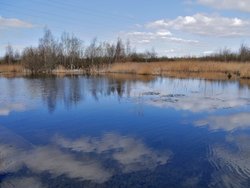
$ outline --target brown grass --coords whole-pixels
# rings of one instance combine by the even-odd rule
[[[12,65],[0,64],[0,75],[7,77],[12,77],[24,75],[24,67],[22,65],[18,64]]]
[[[176,61],[172,62],[166,62],[144,63],[127,63],[115,64],[111,66],[108,72],[117,73],[126,73],[146,75],[155,75],[166,76],[186,78],[189,77],[194,78],[217,79],[233,79],[246,78],[250,78],[250,63],[240,63],[236,62],[232,63],[216,62],[209,62],[187,61]]]
[[[101,74],[100,73],[104,74],[109,73],[125,73],[137,75],[165,76],[173,77],[186,78],[193,78],[216,79],[224,80],[229,79],[250,79],[250,63],[244,63],[234,62],[230,63],[222,62],[215,62],[205,61],[201,62],[197,61],[173,61],[171,62],[162,62],[140,63],[120,63],[114,64],[101,70],[95,71],[93,72]],[[25,73],[25,71],[22,65],[5,65],[1,64],[0,67],[0,75],[9,76],[14,76]],[[60,74],[64,75],[69,74],[81,74],[85,72],[82,70],[67,70],[62,67],[58,67],[54,72],[54,74]]]
[[[19,72],[23,72],[24,69],[22,65],[9,65],[3,64],[1,65],[0,66],[0,73],[10,73]]]

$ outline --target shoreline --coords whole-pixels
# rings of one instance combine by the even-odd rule
[[[109,66],[97,69],[98,68],[92,68],[91,72],[87,75],[92,75],[119,74],[136,75],[153,76],[158,76],[165,77],[198,79],[215,80],[250,80],[250,63],[246,63],[232,62],[228,63],[224,62],[212,62],[206,61],[202,62],[196,61],[175,61],[171,62],[161,62],[139,63],[116,63]],[[31,73],[25,69],[21,64],[13,65],[5,65],[1,64],[0,67],[0,76],[4,77],[27,76],[31,75]],[[81,69],[69,70],[61,67],[54,70],[50,73],[43,73],[40,75],[47,75],[49,74],[61,76],[72,75],[82,75],[87,74],[85,70]]]

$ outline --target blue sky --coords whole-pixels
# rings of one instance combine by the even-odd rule
[[[140,51],[155,48],[159,55],[175,56],[200,55],[211,53],[225,47],[235,50],[243,43],[250,44],[250,0],[167,0],[128,0],[124,1],[114,0],[70,0],[66,1],[56,0],[0,0],[0,55],[4,53],[5,46],[9,43],[13,45],[16,49],[21,50],[26,46],[36,46],[38,40],[42,35],[44,26],[50,28],[55,36],[59,36],[64,31],[75,34],[87,44],[95,37],[101,40],[113,41],[120,36],[124,40],[129,39],[133,45]]]

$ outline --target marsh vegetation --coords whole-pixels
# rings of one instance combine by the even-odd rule
[[[210,55],[199,57],[187,57],[177,58],[159,57],[154,49],[139,54],[131,45],[129,41],[125,42],[118,38],[116,42],[99,42],[96,38],[92,40],[90,44],[84,46],[84,42],[72,34],[67,33],[63,33],[60,38],[55,38],[50,30],[45,29],[43,37],[39,39],[37,47],[27,47],[21,53],[13,49],[11,45],[7,46],[4,58],[0,62],[0,72],[4,74],[12,72],[17,73],[21,73],[25,72],[29,74],[74,73],[94,74],[105,73],[126,73],[155,75],[166,76],[193,77],[198,77],[210,79],[215,78],[231,79],[250,78],[250,48],[243,43],[237,53],[226,48],[216,53]]]

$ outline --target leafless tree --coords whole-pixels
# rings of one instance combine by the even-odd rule
[[[48,71],[51,72],[56,66],[56,59],[57,61],[56,54],[56,48],[57,50],[56,42],[53,36],[51,31],[47,29],[45,29],[44,32],[44,36],[39,40],[39,44],[38,48],[39,52],[42,57],[42,60],[44,64],[44,71]]]
[[[119,37],[117,40],[116,46],[115,57],[114,62],[119,62],[124,61],[125,57],[125,48],[123,43],[121,39]]]
[[[14,52],[13,48],[9,43],[6,47],[6,51],[4,59],[7,64],[10,64],[14,62]]]
[[[244,44],[242,44],[239,50],[239,60],[243,62],[246,62],[248,60],[249,62],[250,58],[250,48]]]
[[[38,49],[36,48],[27,48],[25,49],[24,49],[22,57],[22,62],[24,65],[26,69],[30,70],[32,74],[42,73],[43,69],[44,69],[44,65],[42,61],[42,56],[40,54]]]
[[[63,33],[61,37],[61,41],[59,45],[61,50],[60,50],[62,57],[62,61],[61,63],[67,68],[73,69],[74,68],[79,68],[80,66],[80,60],[83,56],[83,42],[79,39],[73,35],[71,35],[67,33]]]
[[[20,52],[17,50],[15,50],[14,55],[14,59],[15,61],[19,61],[21,58]]]

